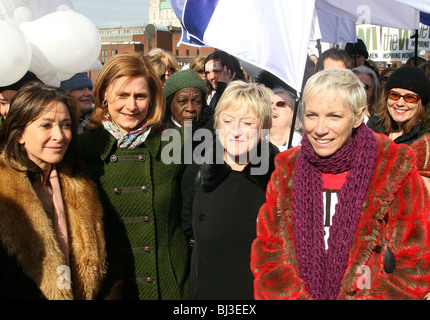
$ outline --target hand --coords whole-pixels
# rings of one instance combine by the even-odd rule
[[[233,72],[225,66],[224,66],[223,70],[220,74],[219,79],[218,77],[218,82],[222,82],[227,83],[232,82],[236,74],[235,72],[231,73]]]

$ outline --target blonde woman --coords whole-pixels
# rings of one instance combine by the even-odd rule
[[[228,85],[216,108],[214,118],[217,135],[211,151],[203,164],[193,164],[188,167],[182,181],[183,205],[182,215],[184,228],[192,245],[191,267],[188,294],[188,299],[253,299],[252,275],[249,267],[250,257],[250,247],[255,234],[255,222],[259,207],[264,202],[266,186],[274,165],[273,160],[278,151],[276,147],[268,142],[268,135],[272,121],[271,98],[273,93],[262,85],[236,80]]]
[[[293,148],[279,154],[275,160],[276,166],[268,186],[266,200],[259,213],[257,223],[257,237],[252,246],[251,257],[251,267],[255,277],[255,299],[375,300],[380,299],[422,299],[430,290],[430,266],[427,262],[430,258],[430,251],[428,246],[430,226],[428,218],[429,199],[416,166],[412,151],[406,145],[394,143],[384,135],[373,133],[363,122],[366,106],[366,95],[362,84],[351,70],[339,68],[320,71],[309,79],[303,92],[305,133],[302,138],[300,148]]]

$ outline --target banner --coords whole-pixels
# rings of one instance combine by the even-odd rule
[[[170,0],[173,10],[181,22],[183,35],[181,42],[192,45],[207,45],[224,51],[254,66],[268,71],[277,76],[297,91],[301,92],[305,67],[306,63],[309,40],[320,38],[319,31],[315,26],[316,21],[315,0],[288,1],[282,0],[274,0],[267,2],[256,0]]]
[[[369,59],[376,61],[400,61],[404,62],[415,55],[415,38],[410,38],[415,34],[416,30],[409,30],[392,28],[369,25],[357,25],[357,34],[365,43],[369,53]],[[418,56],[421,50],[430,51],[430,27],[421,23],[418,32]]]

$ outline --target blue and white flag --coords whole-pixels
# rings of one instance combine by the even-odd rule
[[[190,45],[205,45],[225,51],[248,63],[272,73],[284,81],[297,91],[301,91],[307,55],[309,40],[320,36],[313,35],[316,18],[315,5],[315,0],[286,1],[280,0],[263,1],[259,0],[170,0],[173,10],[181,22],[183,31],[182,43]]]
[[[183,32],[182,43],[189,45],[210,46],[227,52],[248,63],[272,73],[284,81],[299,93],[301,91],[308,49],[309,40],[334,43],[343,42],[356,42],[355,24],[370,24],[403,29],[419,29],[420,11],[422,21],[429,16],[430,10],[430,0],[362,0],[358,2],[339,0],[270,0],[266,1],[258,0],[170,0],[173,9],[181,22]]]

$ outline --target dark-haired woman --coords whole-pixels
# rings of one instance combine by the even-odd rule
[[[370,118],[367,124],[373,131],[387,135],[396,143],[403,143],[409,145],[430,131],[430,120],[428,114],[428,105],[430,101],[430,81],[427,75],[420,69],[414,66],[403,66],[392,73],[387,82],[383,93],[378,103],[374,106],[375,111],[374,115]]]
[[[106,297],[104,283],[107,269],[105,240],[103,222],[103,213],[96,187],[91,181],[79,168],[76,161],[77,156],[76,141],[80,114],[78,100],[65,90],[36,83],[22,88],[13,99],[8,115],[0,130],[1,151],[0,160],[0,200],[0,299],[18,299],[79,300],[94,299]]]

